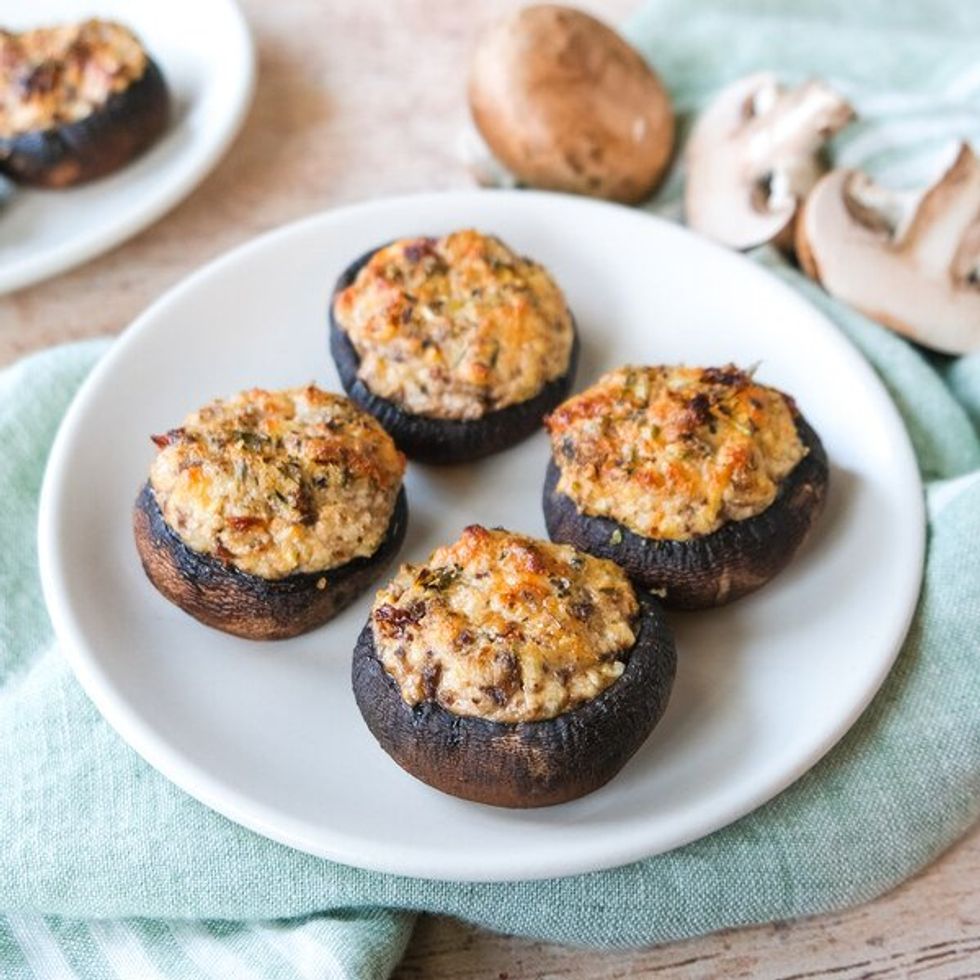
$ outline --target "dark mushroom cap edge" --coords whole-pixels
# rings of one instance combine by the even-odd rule
[[[464,799],[504,807],[527,808],[558,804],[589,794],[610,780],[642,745],[666,709],[676,670],[675,644],[656,600],[637,591],[640,608],[636,637],[622,675],[596,697],[550,720],[512,724],[456,715],[431,700],[412,706],[406,703],[395,680],[387,673],[376,653],[370,619],[361,633],[353,652],[352,678],[355,700],[370,730],[385,751],[407,772],[437,789]]]
[[[813,429],[798,412],[795,417],[798,434],[809,452],[784,479],[773,502],[761,513],[745,520],[728,522],[712,533],[685,540],[645,538],[612,519],[582,514],[572,499],[556,490],[561,473],[553,457],[549,460],[543,491],[543,509],[548,532],[553,541],[570,544],[588,553],[617,562],[636,583],[661,595],[665,606],[678,609],[706,609],[730,602],[759,588],[788,565],[823,509],[829,481],[828,459],[823,444]]]
[[[148,57],[144,73],[126,89],[111,94],[104,104],[80,120],[0,139],[0,173],[17,182],[44,188],[64,188],[104,176],[122,167],[154,143],[166,127],[170,112],[170,94],[158,65]]]
[[[191,550],[166,522],[148,481],[138,495],[133,514],[135,539],[144,570],[157,591],[202,623],[243,638],[271,640],[293,637],[322,625],[351,603],[386,569],[401,547],[407,527],[408,509],[404,487],[400,490],[385,537],[373,556],[356,558],[340,566],[320,572],[298,573],[279,579],[268,579],[244,572],[218,558]]]
[[[568,396],[576,373],[580,344],[573,319],[573,341],[566,373],[544,385],[537,395],[522,402],[488,413],[480,419],[470,420],[440,419],[407,412],[394,402],[374,394],[358,376],[360,358],[346,332],[341,328],[334,315],[334,300],[338,292],[347,287],[378,249],[373,249],[352,263],[340,276],[330,300],[330,350],[346,393],[356,404],[376,417],[406,456],[419,461],[438,464],[470,461],[493,454],[521,441],[539,428],[544,416]]]

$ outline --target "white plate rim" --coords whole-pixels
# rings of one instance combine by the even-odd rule
[[[199,151],[196,165],[175,179],[166,182],[142,207],[127,211],[114,223],[107,226],[97,234],[78,236],[55,249],[50,249],[35,256],[22,258],[7,268],[0,267],[0,295],[26,288],[83,264],[123,243],[154,223],[171,210],[194,190],[214,168],[225,154],[241,129],[254,96],[256,80],[256,59],[253,40],[247,21],[236,0],[209,0],[226,6],[230,27],[235,35],[229,39],[235,47],[241,68],[238,88],[222,127],[213,133]]]
[[[416,193],[382,198],[331,209],[265,232],[212,260],[167,291],[136,318],[83,382],[59,427],[46,466],[39,503],[38,550],[42,590],[61,650],[81,685],[106,720],[143,759],[195,799],[238,824],[268,838],[307,853],[366,870],[432,880],[468,882],[501,882],[564,877],[626,865],[680,847],[720,830],[772,799],[806,773],[840,741],[870,704],[893,666],[915,614],[923,574],[926,542],[925,501],[913,447],[900,414],[874,370],[850,340],[824,314],[778,277],[742,256],[697,236],[686,228],[643,211],[631,211],[644,220],[655,221],[718,252],[749,276],[764,277],[769,285],[806,310],[809,317],[822,320],[828,339],[862,376],[897,438],[894,447],[908,473],[915,475],[915,495],[907,501],[915,516],[914,560],[908,567],[901,599],[905,614],[891,630],[889,649],[863,693],[831,729],[778,778],[741,797],[723,813],[691,822],[684,830],[652,847],[635,840],[608,840],[600,852],[578,856],[559,867],[552,861],[529,866],[526,857],[512,863],[497,853],[475,854],[466,862],[449,860],[434,870],[431,855],[404,851],[383,841],[373,841],[370,847],[340,832],[310,836],[303,827],[212,778],[193,762],[177,753],[134,712],[90,653],[67,598],[54,528],[59,501],[69,482],[65,479],[66,459],[75,431],[82,422],[87,404],[128,347],[170,302],[195,289],[198,283],[248,255],[319,223],[341,222],[352,214],[454,195],[462,201],[469,195],[528,196],[574,202],[577,207],[628,210],[617,205],[550,192],[483,190]]]

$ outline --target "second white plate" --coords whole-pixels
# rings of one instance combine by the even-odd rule
[[[624,863],[691,841],[750,811],[796,779],[843,735],[882,683],[906,631],[919,588],[924,541],[921,488],[909,443],[896,411],[870,368],[832,325],[791,290],[746,260],[637,211],[580,199],[527,192],[466,192],[386,200],[329,213],[265,236],[201,271],[161,299],[127,331],[86,383],[59,432],[45,481],[40,516],[40,559],[45,593],[58,635],[78,677],[110,723],[151,763],[197,798],[248,827],[295,847],[361,867],[432,878],[502,880],[566,875]],[[143,576],[132,540],[129,512],[153,454],[148,434],[165,430],[207,399],[254,385],[277,387],[310,381],[340,390],[327,350],[327,302],[335,277],[354,257],[394,237],[472,225],[492,232],[549,267],[563,286],[582,331],[579,389],[622,362],[761,363],[759,378],[793,393],[825,442],[833,465],[829,506],[816,534],[785,573],[756,595],[714,612],[671,616],[680,652],[675,694],[661,726],[615,780],[587,798],[550,809],[510,812],[441,795],[402,772],[374,742],[358,714],[350,689],[350,653],[371,601],[369,594],[324,629],[281,644],[255,644],[208,630],[159,597]],[[541,433],[514,449],[472,466],[442,469],[411,465],[407,481],[411,519],[402,559],[418,560],[473,521],[544,535],[539,496],[549,449]]]

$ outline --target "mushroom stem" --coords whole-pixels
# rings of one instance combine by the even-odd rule
[[[746,145],[749,159],[755,164],[774,169],[801,169],[806,173],[813,173],[812,160],[828,137],[845,125],[853,116],[853,110],[841,96],[821,81],[813,79],[794,89],[783,90],[773,81],[769,87],[775,91],[771,101],[763,98],[761,105],[769,104],[769,110],[761,115],[755,115],[746,127]],[[753,110],[757,110],[761,102],[757,99],[753,101]]]
[[[967,244],[967,232],[974,227],[980,228],[980,162],[966,143],[960,145],[956,159],[940,180],[923,195],[910,221],[900,247],[912,255],[925,272],[938,276],[950,270],[963,245]],[[976,267],[980,237],[974,234],[972,262],[966,264]]]
[[[855,172],[847,183],[845,203],[849,211],[859,223],[877,231],[897,241],[904,238],[909,224],[922,197],[922,191],[895,191],[873,182],[865,173]]]

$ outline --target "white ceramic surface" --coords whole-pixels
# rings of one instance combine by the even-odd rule
[[[0,293],[24,287],[79,264],[111,248],[140,231],[182,200],[216,164],[241,126],[253,92],[254,72],[252,43],[245,20],[232,0],[0,0],[0,27],[17,30],[99,16],[117,19],[134,29],[161,68],[171,88],[174,110],[168,131],[146,154],[111,176],[62,192],[16,188],[0,211]]]
[[[66,656],[103,715],[148,761],[197,798],[248,827],[298,848],[363,867],[432,878],[498,880],[564,875],[624,863],[698,838],[755,808],[802,774],[845,733],[884,679],[909,624],[920,580],[925,535],[921,489],[907,436],[878,379],[837,330],[787,287],[742,258],[635,210],[555,195],[498,191],[450,193],[385,200],[327,213],[264,236],[205,268],[164,296],[127,331],[85,384],[57,436],[42,493],[39,546],[45,595]],[[148,434],[165,430],[208,399],[254,385],[277,387],[310,381],[340,390],[327,350],[326,309],[334,278],[353,257],[394,237],[470,225],[492,231],[549,266],[565,289],[584,341],[578,388],[622,362],[761,363],[758,377],[791,392],[824,439],[833,464],[830,502],[818,530],[786,572],[758,594],[718,611],[672,616],[680,653],[674,698],[659,728],[616,780],[585,799],[549,809],[510,812],[442,796],[401,771],[372,740],[355,707],[349,681],[350,651],[371,603],[369,594],[322,630],[281,644],[255,644],[204,628],[158,595],[142,575],[130,532],[130,507],[154,452]],[[411,465],[407,480],[411,519],[402,559],[419,559],[475,521],[544,535],[539,493],[549,449],[541,432],[520,446],[473,466],[443,469]]]

